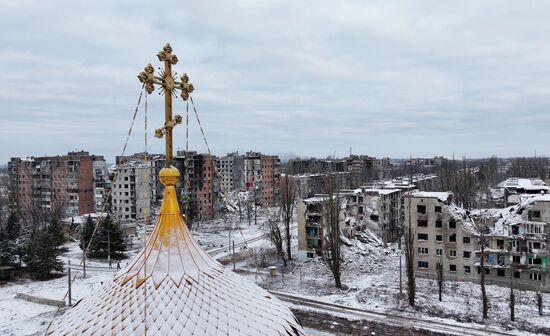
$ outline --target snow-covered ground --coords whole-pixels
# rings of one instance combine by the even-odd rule
[[[42,335],[57,312],[57,307],[33,303],[16,297],[17,293],[29,294],[41,298],[68,301],[66,296],[68,284],[67,276],[45,281],[22,280],[0,285],[0,335]],[[243,240],[250,241],[246,246],[259,250],[267,247],[260,225],[265,219],[260,213],[258,220],[258,225],[249,225],[245,217],[241,222],[236,214],[230,214],[226,221],[218,220],[202,223],[194,227],[192,231],[193,235],[201,244],[205,250],[218,250],[215,255],[221,258],[231,253],[227,246],[230,238],[237,244],[243,245]],[[72,299],[73,303],[85,296],[90,295],[100,288],[102,284],[112,279],[117,271],[117,261],[113,260],[111,269],[106,260],[87,259],[87,277],[83,278],[81,262],[82,252],[77,242],[71,242],[66,245],[67,251],[61,258],[66,265],[70,259],[72,272],[76,277],[72,285]],[[133,239],[133,244],[126,253],[129,258],[120,261],[122,267],[138,252],[143,245],[143,239]],[[138,226],[138,236],[143,237],[146,229],[142,226]],[[152,227],[147,227],[147,233],[151,232]]]
[[[240,224],[236,215],[232,214],[230,219],[212,221],[194,226],[192,233],[206,250],[215,251],[216,256],[230,261],[230,251],[227,247],[229,240],[229,230],[236,244],[242,243],[243,238],[249,242],[246,250],[239,249],[238,268],[246,271],[242,275],[268,289],[298,294],[327,302],[383,312],[426,318],[436,317],[495,325],[502,329],[526,329],[535,331],[541,327],[550,328],[550,303],[546,302],[544,316],[538,316],[534,292],[516,291],[516,323],[509,322],[508,294],[509,289],[492,286],[487,286],[490,303],[489,320],[484,322],[481,316],[480,289],[477,284],[446,282],[442,303],[437,300],[437,286],[435,280],[417,279],[417,304],[415,308],[408,307],[404,300],[399,300],[399,252],[394,244],[384,248],[370,233],[351,241],[352,246],[345,246],[342,279],[345,289],[335,289],[330,271],[319,259],[302,262],[295,260],[290,262],[283,277],[280,272],[282,263],[274,254],[260,227],[266,218],[260,213],[258,224],[249,226],[245,216]],[[16,293],[25,293],[44,298],[61,300],[65,297],[67,286],[67,277],[45,281],[34,281],[26,280],[0,285],[0,335],[42,335],[56,312],[56,307],[32,303],[15,297]],[[116,272],[116,261],[110,269],[105,260],[88,260],[88,277],[84,280],[79,265],[82,254],[76,242],[67,244],[68,250],[63,257],[64,261],[71,260],[76,276],[72,289],[73,302],[99,289],[102,283],[110,280]],[[280,274],[274,278],[267,274],[269,265],[278,265]],[[131,257],[140,249],[142,242],[134,240],[134,244],[127,254]],[[308,329],[308,334],[326,336],[331,334]],[[405,274],[403,270],[403,292],[406,291]],[[297,241],[294,237],[292,246],[295,252]],[[138,234],[142,235],[144,230],[141,226]],[[550,296],[545,295],[544,301],[550,300]],[[265,255],[265,265],[260,264]]]
[[[548,334],[550,326],[550,295],[544,294],[544,315],[539,317],[535,292],[516,290],[515,322],[510,321],[509,297],[510,289],[491,285],[486,286],[489,299],[489,320],[483,321],[481,310],[481,297],[480,286],[472,283],[456,282],[446,282],[442,302],[438,301],[437,284],[435,280],[417,279],[417,294],[416,305],[413,309],[406,302],[406,289],[405,256],[402,257],[403,271],[403,300],[399,300],[399,252],[396,245],[382,246],[364,234],[363,241],[352,239],[353,246],[344,248],[344,259],[342,281],[345,286],[342,290],[335,288],[331,273],[320,259],[303,262],[295,261],[289,264],[284,276],[280,274],[275,278],[268,276],[266,271],[257,276],[255,265],[242,263],[241,267],[250,270],[248,277],[268,289],[297,294],[314,299],[359,308],[395,314],[425,318],[435,317],[482,324],[493,325],[503,330],[527,330],[535,333]],[[277,259],[273,258],[268,262],[282,266]]]

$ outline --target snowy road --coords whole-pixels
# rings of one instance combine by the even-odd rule
[[[291,303],[297,306],[312,308],[326,312],[342,314],[371,321],[375,321],[384,324],[401,326],[405,329],[412,328],[442,333],[448,335],[477,336],[504,335],[502,336],[532,335],[536,335],[531,333],[515,331],[508,332],[491,328],[478,324],[469,324],[457,322],[443,321],[436,318],[424,319],[379,312],[355,308],[334,304],[324,302],[289,294],[275,291],[269,291],[283,301]]]

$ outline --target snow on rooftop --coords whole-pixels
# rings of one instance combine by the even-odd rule
[[[160,216],[146,245],[135,258],[95,295],[86,297],[62,315],[55,317],[46,335],[139,335],[148,334],[152,336],[173,335],[224,335],[239,336],[274,335],[299,336],[304,335],[304,330],[289,308],[270,293],[226,268],[201,249],[197,242],[193,239],[181,214],[176,196],[175,185],[180,177],[177,169],[173,167],[161,170],[161,181],[166,186]]]
[[[531,191],[539,190],[544,191],[550,191],[550,187],[548,187],[544,181],[540,179],[530,178],[516,178],[512,177],[502,182],[497,185],[501,188],[520,189]]]
[[[453,193],[447,192],[434,192],[422,191],[419,191],[412,193],[411,197],[424,198],[436,198],[440,200],[442,202],[446,202],[452,194]]]
[[[386,189],[368,188],[360,188],[353,190],[354,195],[355,194],[366,193],[376,193],[380,195],[386,195],[400,191],[400,189]]]
[[[522,218],[522,212],[530,208],[537,202],[550,202],[550,195],[546,194],[541,195],[520,195],[520,203],[501,209],[485,209],[476,211],[475,215],[482,218],[485,217],[494,219],[494,225],[492,226],[490,234],[498,236],[508,236],[510,233],[509,227],[523,223],[528,223],[530,222]],[[538,224],[544,224],[544,222],[535,222]]]

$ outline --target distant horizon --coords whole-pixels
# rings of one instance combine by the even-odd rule
[[[300,155],[295,153],[275,152],[266,152],[259,150],[248,150],[244,151],[236,150],[220,153],[211,153],[217,157],[221,157],[231,153],[237,152],[242,155],[249,151],[258,152],[269,155],[277,155],[283,161],[287,161],[291,159],[308,159],[312,158],[319,159],[329,159],[329,155],[323,156],[312,156]],[[101,153],[97,153],[82,149],[72,150],[61,153],[38,155],[16,156],[11,157],[3,163],[0,162],[0,166],[7,166],[7,163],[13,158],[50,157],[67,155],[70,152],[78,152],[82,151],[87,152],[91,155],[103,156],[106,162],[114,164],[116,160],[114,159],[121,154],[119,154],[112,156],[112,160],[107,156]],[[458,161],[465,159],[465,160],[470,161],[488,159],[494,157],[505,160],[521,158],[548,158],[546,155],[538,155],[536,156],[532,155],[514,156],[503,156],[493,155],[482,157],[455,156],[454,159]],[[410,156],[404,157],[377,156],[367,153],[352,153],[352,155],[364,155],[374,157],[377,159],[388,158],[391,160],[400,161],[405,161],[410,159]],[[432,156],[412,156],[412,159],[432,159],[438,157],[442,157],[449,160],[454,158],[442,155],[434,155]],[[155,152],[149,151],[148,153],[152,155],[165,154],[161,151]],[[336,159],[341,159],[349,157],[349,153],[341,156],[336,156]],[[142,153],[144,151],[136,151],[129,153],[125,153],[126,156],[138,153]],[[190,151],[196,151],[201,154],[207,154],[207,151],[198,151],[194,149],[190,149]]]

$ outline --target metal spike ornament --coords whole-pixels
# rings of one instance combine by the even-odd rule
[[[231,271],[207,254],[193,238],[180,211],[175,187],[180,178],[179,170],[170,165],[172,158],[172,128],[183,120],[178,115],[172,119],[172,95],[175,90],[181,90],[182,98],[187,99],[193,90],[187,75],[182,76],[182,81],[177,83],[171,73],[171,65],[177,64],[177,57],[172,54],[172,48],[167,44],[157,57],[166,64],[161,76],[155,76],[152,65],[148,65],[138,77],[150,94],[159,84],[165,95],[166,109],[166,121],[163,128],[155,131],[155,135],[166,137],[167,166],[160,171],[160,180],[165,187],[160,213],[154,229],[145,246],[112,281],[53,320],[46,335],[120,335],[124,336],[137,335],[162,336],[166,335],[251,336],[301,336],[305,334],[300,322],[284,304],[268,292]]]

